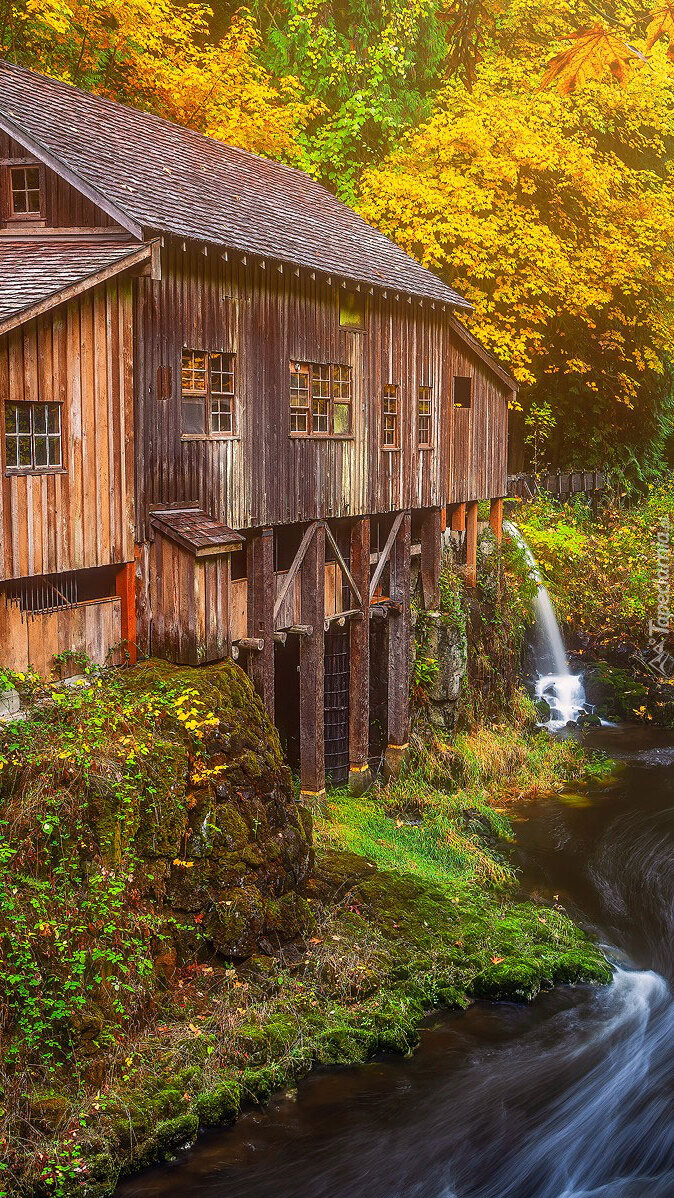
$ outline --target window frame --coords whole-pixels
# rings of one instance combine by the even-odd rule
[[[453,376],[452,391],[452,403],[453,407],[463,410],[472,410],[473,394],[473,375],[455,375]],[[468,383],[470,392],[468,403],[462,402],[457,402],[456,393],[457,395],[457,382]]]
[[[197,349],[184,345],[181,352],[180,369],[180,433],[182,441],[225,440],[238,439],[237,369],[237,356],[234,351]],[[205,430],[201,432],[185,432],[183,425],[183,404],[198,401],[204,402]],[[184,386],[185,371],[191,370],[193,383],[196,371],[201,372],[201,368],[193,364],[196,357],[204,357],[204,389]],[[229,400],[230,431],[213,428],[213,422],[216,415],[221,419],[227,412],[215,412],[214,399],[218,401],[218,407]],[[231,376],[231,391],[213,391],[213,377],[218,375],[221,381],[227,376]],[[186,366],[185,355],[192,355],[192,366]],[[221,359],[220,367],[214,368],[215,359]]]
[[[64,464],[64,405],[63,401],[21,400],[7,400],[4,406],[2,431],[5,474],[10,476],[29,475],[66,474],[67,470]],[[18,429],[12,433],[8,433],[7,416],[10,408],[28,411],[30,418],[30,427],[28,432],[21,433]],[[45,438],[48,457],[50,442],[57,441],[59,448],[59,461],[36,465],[36,438]],[[17,457],[19,453],[19,441],[24,438],[30,438],[31,464],[12,464],[9,459],[8,447],[11,441],[16,442]],[[44,432],[35,429],[35,409],[46,409],[46,420]],[[49,431],[49,408],[58,412],[58,433],[53,433]]]
[[[292,439],[335,440],[351,440],[354,435],[354,403],[353,370],[350,364],[342,362],[336,363],[313,362],[290,358],[289,365],[289,435]],[[348,428],[343,431],[335,431],[335,409],[346,409],[348,417]],[[300,417],[305,417],[305,428],[292,427]],[[293,382],[301,377],[306,378],[306,385],[294,387]],[[317,419],[325,422],[324,427],[313,427]],[[301,396],[307,401],[302,403],[296,402]]]
[[[418,386],[417,393],[416,416],[416,432],[417,448],[421,450],[433,449],[434,445],[433,432],[434,408],[433,391],[430,385],[426,384]],[[428,440],[423,440],[421,436],[421,419],[428,421]],[[428,403],[428,412],[421,412],[421,403]]]
[[[7,223],[28,223],[45,222],[44,168],[41,163],[35,161],[23,160],[6,163],[5,172],[5,199],[6,219]],[[26,172],[31,170],[36,171],[38,176],[38,187],[39,207],[37,211],[17,212],[14,208],[14,196],[13,175],[16,170]],[[26,186],[22,189],[26,195],[37,190]]]
[[[381,432],[381,447],[383,451],[392,452],[401,451],[401,402],[400,385],[396,383],[383,384],[380,400],[381,412],[380,426]],[[393,427],[395,440],[387,442],[387,436],[390,431],[387,427],[387,419],[394,419]],[[387,410],[387,401],[395,399],[395,408],[392,412]]]

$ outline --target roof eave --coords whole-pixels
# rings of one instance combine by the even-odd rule
[[[106,267],[81,277],[77,282],[62,288],[41,300],[13,313],[0,322],[0,335],[7,333],[35,318],[67,302],[95,286],[123,272],[144,264],[152,259],[152,244],[140,246],[138,250],[134,251]]]

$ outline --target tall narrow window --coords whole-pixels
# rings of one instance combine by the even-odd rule
[[[25,219],[35,219],[40,217],[42,213],[40,168],[35,166],[10,167],[9,178],[10,182],[9,203],[9,212],[11,217]]]
[[[346,365],[290,362],[290,434],[298,436],[349,436],[352,428],[352,384],[351,367]]]
[[[62,429],[60,404],[27,403],[7,403],[5,409],[5,462],[7,471],[35,471],[57,469],[62,466]]]
[[[232,436],[235,431],[235,363],[233,354],[186,349],[182,352],[182,436],[213,437]]]
[[[462,408],[470,408],[472,401],[472,376],[454,376],[454,389],[453,394],[454,406]]]
[[[428,387],[419,387],[417,406],[417,443],[419,448],[429,448],[432,444],[432,402],[431,389]]]
[[[399,401],[398,386],[394,384],[384,385],[382,400],[382,444],[384,448],[399,448]]]

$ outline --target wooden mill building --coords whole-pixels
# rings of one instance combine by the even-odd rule
[[[0,665],[49,672],[55,654],[79,648],[101,663],[149,652],[196,666],[234,654],[247,669],[301,769],[303,792],[319,794],[327,771],[364,785],[376,736],[392,767],[407,743],[412,589],[428,608],[436,606],[443,521],[466,531],[468,580],[474,579],[478,500],[490,499],[496,532],[506,485],[507,407],[516,383],[456,318],[471,308],[459,295],[303,173],[9,64],[0,64]]]

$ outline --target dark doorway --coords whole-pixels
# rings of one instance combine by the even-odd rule
[[[275,644],[275,720],[279,735],[282,750],[291,769],[298,770],[300,765],[299,694],[299,636],[288,635],[285,645]]]

